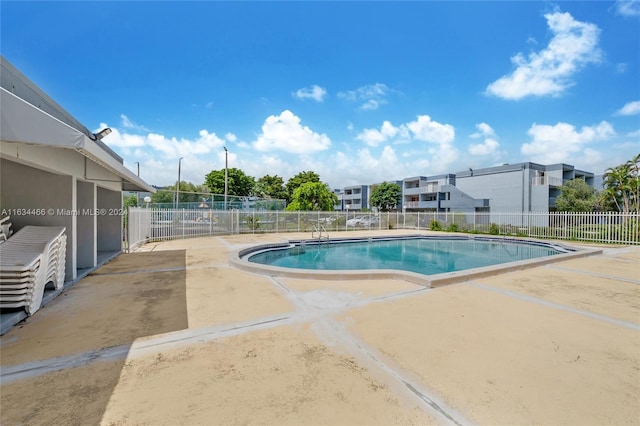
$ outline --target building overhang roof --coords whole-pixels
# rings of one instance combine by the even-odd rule
[[[0,140],[4,142],[26,144],[59,148],[75,150],[91,161],[110,171],[120,178],[122,182],[122,190],[129,191],[144,191],[154,193],[155,189],[129,170],[110,153],[105,150],[98,142],[93,140],[81,131],[56,118],[3,88],[0,88],[0,109],[1,113],[0,132]],[[59,172],[64,173],[64,169]]]

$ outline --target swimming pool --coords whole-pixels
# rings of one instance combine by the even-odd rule
[[[526,260],[563,253],[559,249],[545,245],[515,242],[506,242],[502,240],[485,240],[462,238],[448,239],[419,237],[421,238],[403,238],[367,240],[304,243],[296,244],[284,249],[268,249],[252,255],[248,258],[249,262],[288,268],[323,270],[392,269],[414,272],[427,275],[458,271],[510,262]]]
[[[330,280],[384,278],[400,279],[428,286],[433,286],[467,280],[513,270],[517,270],[575,257],[588,256],[602,251],[591,249],[577,249],[556,244],[538,241],[474,236],[405,235],[405,236],[350,238],[323,240],[295,240],[284,243],[266,244],[243,249],[231,253],[229,257],[230,264],[244,270],[267,275]]]
[[[461,238],[450,239],[418,237],[418,238],[387,239],[323,242],[303,242],[286,248],[268,249],[252,255],[247,259],[250,262],[286,268],[321,270],[343,270],[392,269],[408,271],[427,275],[458,271],[554,255],[567,251],[547,245],[505,241]]]

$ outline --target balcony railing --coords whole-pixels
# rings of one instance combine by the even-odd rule
[[[421,193],[435,193],[439,191],[439,184],[436,182],[421,182]]]
[[[563,182],[562,178],[553,177],[547,176],[542,176],[538,177],[533,177],[532,180],[532,185],[537,186],[562,186]]]

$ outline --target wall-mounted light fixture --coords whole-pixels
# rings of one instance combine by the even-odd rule
[[[111,133],[112,133],[112,130],[110,128],[106,128],[93,135],[95,136],[93,140],[100,140],[102,139]]]

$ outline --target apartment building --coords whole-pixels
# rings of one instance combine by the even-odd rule
[[[592,187],[597,182],[593,173],[576,169],[574,166],[566,164],[545,165],[527,162],[477,169],[471,169],[453,174],[446,174],[431,176],[413,176],[396,182],[402,189],[401,204],[396,207],[405,211],[464,212],[542,212],[555,210],[555,199],[560,195],[559,187],[573,179],[582,179]],[[379,184],[346,187],[339,195],[340,203],[335,209],[355,211],[370,207],[368,197]]]
[[[429,177],[423,176],[413,177],[404,179],[402,185],[403,192],[402,207],[405,211],[426,211],[443,212],[455,210],[458,211],[477,211],[488,207],[488,200],[480,199],[476,199],[460,191],[456,186],[456,175],[452,174],[444,174]]]
[[[590,185],[594,186],[594,173],[578,170],[573,165],[563,164],[544,165],[528,162],[522,163],[506,164],[499,166],[465,171],[456,173],[456,188],[474,198],[488,199],[491,211],[502,212],[542,212],[555,210],[555,200],[560,194],[559,187],[570,180],[581,179]]]
[[[342,192],[342,202],[343,210],[350,211],[359,211],[369,208],[369,185],[360,185],[356,186],[345,187]]]

